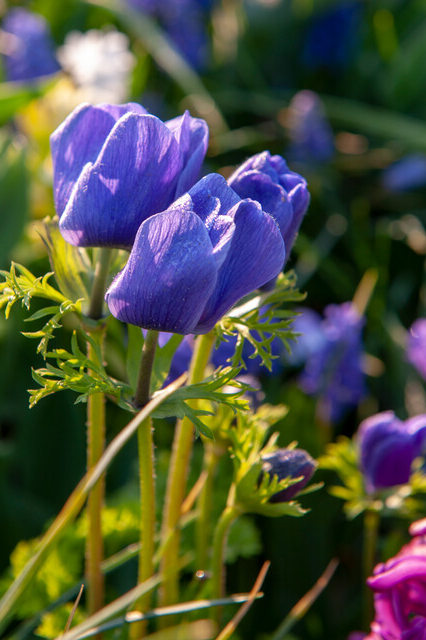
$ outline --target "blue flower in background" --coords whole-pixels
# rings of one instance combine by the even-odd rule
[[[371,493],[377,490],[403,484],[409,481],[413,460],[423,453],[423,445],[426,434],[426,415],[419,415],[404,422],[398,419],[392,411],[386,411],[378,414],[362,422],[357,433],[357,439],[360,455],[360,467],[363,473],[367,492]]]
[[[426,186],[426,155],[420,154],[411,154],[406,156],[392,164],[383,171],[381,178],[382,186],[386,189],[393,192],[402,192],[412,190]]]
[[[189,113],[164,123],[135,102],[122,105],[101,104],[96,106],[84,104],[75,109],[51,137],[51,144],[54,175],[54,193],[56,210],[60,218],[60,230],[65,239],[72,244],[80,246],[99,246],[131,249],[140,224],[147,218],[165,209],[178,197],[187,191],[197,180],[208,145],[208,127],[204,120],[191,117]]]
[[[144,328],[183,334],[208,332],[225,313],[240,299],[277,275],[285,262],[285,248],[279,229],[272,217],[263,211],[259,203],[248,199],[242,200],[227,184],[224,178],[217,174],[210,174],[201,180],[186,194],[164,211],[145,220],[138,231],[128,263],[106,292],[106,299],[111,312],[118,319]]]
[[[270,503],[280,503],[292,500],[307,484],[314,473],[317,466],[316,462],[305,450],[299,449],[282,448],[272,453],[262,456],[262,467],[263,471],[269,474],[271,479],[276,475],[279,481],[288,478],[296,479],[300,477],[299,481],[273,495],[270,499]]]
[[[145,12],[158,19],[173,43],[187,61],[196,69],[205,68],[208,58],[207,24],[213,0],[126,0],[133,8]]]
[[[310,197],[306,181],[301,175],[289,169],[284,159],[278,155],[271,156],[268,150],[249,158],[228,178],[228,183],[241,198],[250,198],[259,202],[264,210],[274,218],[279,227],[284,240],[286,251],[288,257],[303,218],[308,208]]]
[[[2,37],[4,54],[3,60],[7,81],[27,81],[58,72],[60,67],[55,55],[54,45],[48,24],[42,16],[31,12],[23,8],[14,8],[9,11],[2,22]]]
[[[291,142],[289,153],[295,160],[308,163],[323,162],[329,161],[334,153],[334,137],[332,129],[326,118],[321,100],[317,94],[307,89],[299,92],[294,96],[289,105],[289,134]]]
[[[324,67],[333,70],[346,68],[350,62],[359,39],[361,8],[361,3],[357,1],[339,2],[328,10],[314,16],[307,33],[303,54],[303,58],[306,65],[313,69]]]
[[[299,366],[306,363],[307,360],[316,353],[322,350],[326,343],[326,337],[322,328],[323,319],[318,313],[311,309],[307,308],[297,308],[294,310],[300,314],[295,319],[292,326],[293,331],[301,334],[290,344],[291,354],[286,353],[285,360],[293,366]]]
[[[333,423],[339,421],[347,409],[356,407],[361,400],[365,393],[365,377],[362,367],[363,348],[362,339],[362,330],[364,323],[364,318],[360,317],[351,302],[338,305],[330,305],[325,308],[324,317],[319,326],[322,337],[320,337],[317,326],[315,339],[307,350],[307,360],[300,378],[301,387],[308,394],[318,396],[320,414],[323,420]],[[295,331],[299,331],[299,318],[296,318],[293,327]],[[299,340],[302,346],[305,339],[300,336]]]
[[[422,377],[426,380],[426,318],[418,318],[412,325],[409,331],[406,350],[406,355],[407,359],[417,370]]]

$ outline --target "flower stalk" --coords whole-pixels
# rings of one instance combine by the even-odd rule
[[[184,498],[188,470],[191,454],[194,435],[194,427],[191,421],[186,417],[178,422],[175,433],[166,493],[164,518],[162,523],[161,540],[163,545],[167,542],[161,564],[161,568],[164,578],[160,592],[160,607],[176,603],[178,599],[178,582],[179,578],[178,561],[180,536],[178,525],[181,513],[181,508]],[[214,334],[211,332],[197,337],[196,344],[189,371],[189,384],[200,382],[204,377],[204,372],[209,361],[214,341]]]
[[[151,417],[147,417],[140,425],[138,429],[138,446],[140,493],[140,542],[138,576],[138,583],[142,583],[153,575],[154,571],[155,527],[155,477],[154,448]],[[142,408],[150,401],[150,384],[158,338],[158,331],[148,331],[145,338],[134,400],[136,406]],[[132,625],[130,634],[132,638],[139,638],[144,635],[146,628],[146,621],[141,621]],[[136,609],[143,611],[149,608],[151,600],[151,593],[147,591],[135,604]]]
[[[213,542],[212,569],[212,591],[210,595],[213,598],[219,598],[225,591],[225,579],[226,575],[225,568],[225,549],[230,528],[232,524],[242,513],[240,509],[233,504],[231,500],[222,513],[215,530]],[[212,612],[212,616],[219,624],[221,615],[221,609],[215,608]]]

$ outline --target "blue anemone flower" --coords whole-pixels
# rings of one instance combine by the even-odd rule
[[[208,127],[204,120],[191,117],[187,111],[181,116],[163,123],[160,119],[147,113],[141,105],[134,103],[121,105],[102,104],[95,106],[83,104],[76,108],[51,136],[51,144],[54,173],[54,192],[56,209],[60,219],[60,230],[65,239],[73,245],[125,248],[131,248],[140,224],[147,218],[165,209],[196,182],[207,149],[208,139]]]
[[[217,174],[210,174],[198,182],[191,190],[176,201],[166,210],[145,220],[139,228],[128,262],[107,291],[106,298],[111,313],[118,319],[144,328],[183,334],[200,334],[209,332],[219,319],[240,299],[277,275],[284,264],[286,252],[279,228],[273,218],[263,210],[258,202],[248,199],[241,199],[228,185],[223,177]]]

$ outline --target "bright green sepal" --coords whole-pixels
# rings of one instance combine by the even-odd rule
[[[22,305],[29,309],[32,298],[43,298],[61,304],[68,299],[56,289],[50,285],[48,281],[54,273],[50,272],[41,277],[37,277],[31,273],[28,269],[18,263],[12,262],[10,271],[0,270],[0,276],[4,277],[4,282],[0,282],[0,308],[5,307],[5,317],[8,318],[12,307],[17,301],[21,301]]]
[[[293,320],[297,313],[288,309],[282,309],[283,305],[302,301],[306,297],[296,289],[296,278],[293,272],[278,276],[276,287],[273,291],[258,295],[252,295],[240,305],[232,309],[215,327],[217,337],[216,346],[222,341],[226,341],[227,336],[237,336],[237,342],[234,356],[232,360],[232,366],[245,366],[243,355],[244,340],[247,340],[252,346],[254,351],[250,358],[260,357],[264,365],[268,370],[272,370],[272,362],[277,356],[272,353],[271,346],[275,338],[281,339],[286,349],[290,352],[289,341],[295,339],[297,334],[292,331],[291,327]]]
[[[186,416],[193,422],[197,432],[209,438],[213,438],[213,432],[207,425],[200,420],[198,416],[214,416],[213,405],[211,410],[204,408],[190,406],[187,401],[196,400],[203,400],[211,403],[228,407],[235,413],[248,410],[248,401],[241,396],[251,387],[234,378],[241,370],[228,367],[216,371],[214,375],[207,378],[203,382],[179,388],[169,399],[165,400],[159,408],[154,411],[153,416],[157,418],[176,417],[180,419]]]
[[[53,271],[59,287],[62,292],[66,297],[75,302],[81,299],[89,301],[90,279],[92,272],[92,266],[87,251],[83,248],[75,247],[64,240],[59,230],[59,220],[56,215],[54,218],[44,218],[41,236],[46,246],[51,267]]]
[[[79,394],[75,403],[86,401],[91,394],[102,393],[112,396],[120,406],[128,410],[133,410],[131,403],[126,399],[126,395],[131,393],[131,388],[121,382],[113,380],[107,373],[102,363],[102,356],[99,344],[89,336],[85,334],[85,340],[92,345],[96,356],[96,362],[88,357],[79,347],[75,331],[71,341],[71,352],[64,349],[55,349],[51,352],[46,352],[46,358],[53,359],[57,362],[55,367],[47,362],[46,367],[33,371],[33,378],[41,387],[37,389],[30,389],[30,407],[32,407],[45,397],[59,391],[69,389]]]

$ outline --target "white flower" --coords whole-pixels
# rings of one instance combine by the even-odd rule
[[[130,87],[130,75],[136,61],[134,56],[129,50],[129,40],[124,34],[115,30],[105,31],[91,30],[84,33],[73,31],[68,34],[63,45],[58,51],[58,58],[63,68],[69,73],[82,95],[82,99],[94,103],[104,102],[113,103],[125,102],[128,98]]]

